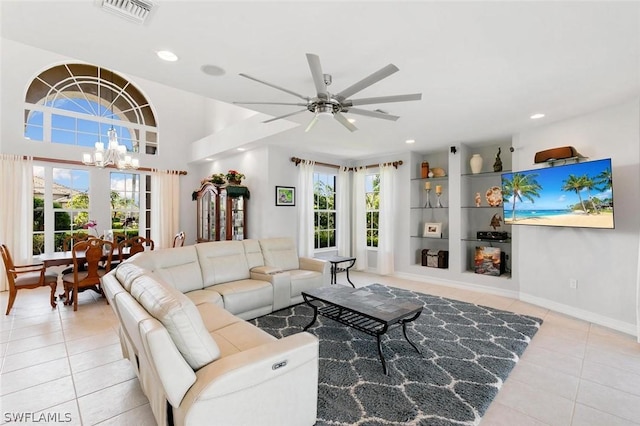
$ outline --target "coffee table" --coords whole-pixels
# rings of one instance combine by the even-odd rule
[[[301,293],[305,302],[314,309],[314,316],[311,322],[304,328],[305,332],[316,322],[318,315],[326,317],[365,333],[376,337],[378,353],[382,364],[384,374],[388,375],[386,363],[382,349],[381,336],[397,327],[402,326],[404,336],[408,343],[420,354],[420,350],[407,336],[406,324],[416,320],[422,312],[423,305],[415,302],[396,299],[372,293],[365,288],[354,289],[340,285],[317,288]]]

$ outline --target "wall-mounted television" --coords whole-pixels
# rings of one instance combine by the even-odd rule
[[[580,162],[537,169],[506,173],[502,173],[503,213],[504,223],[514,225],[533,225],[567,227],[600,228],[614,229],[614,204],[611,159]]]

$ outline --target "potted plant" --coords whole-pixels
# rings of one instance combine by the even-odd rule
[[[225,176],[224,174],[220,173],[216,174],[212,174],[208,179],[208,181],[217,186],[222,185],[226,183]]]
[[[227,180],[230,184],[234,184],[238,185],[242,182],[241,181],[245,176],[245,175],[237,171],[233,170],[229,170],[225,176]]]

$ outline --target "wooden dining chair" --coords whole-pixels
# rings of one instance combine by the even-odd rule
[[[176,247],[181,247],[184,245],[185,239],[185,235],[184,231],[181,231],[174,236],[173,245],[174,249]]]
[[[77,233],[65,236],[62,241],[62,251],[66,252],[67,251],[71,251],[74,244],[78,242],[85,241],[91,238],[98,238],[96,237],[82,233]],[[62,275],[72,273],[74,268],[71,266],[66,267],[61,273]],[[83,264],[80,269],[84,268]]]
[[[0,244],[0,251],[2,256],[9,285],[9,296],[5,315],[8,315],[15,301],[17,295],[17,291],[23,289],[32,289],[44,286],[51,286],[51,291],[50,303],[53,309],[56,307],[55,296],[55,292],[57,284],[58,274],[54,272],[48,272],[43,264],[19,265],[15,265],[8,249],[6,245]]]
[[[142,252],[146,250],[154,250],[154,241],[140,236],[136,236],[122,241],[118,244],[118,264],[122,263],[125,259],[132,256],[137,253]],[[113,261],[111,266],[114,267]]]
[[[74,311],[77,311],[78,299],[78,293],[89,289],[94,291],[99,294],[103,295],[100,281],[101,277],[110,271],[113,251],[114,243],[101,239],[93,238],[86,241],[82,241],[75,244],[72,249],[73,267],[73,272],[66,274],[62,277],[65,293],[65,305],[74,304]],[[86,270],[82,270],[79,266],[85,264]]]

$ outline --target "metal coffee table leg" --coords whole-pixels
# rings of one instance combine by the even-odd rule
[[[307,298],[303,293],[303,298],[306,304],[313,308],[314,314],[312,320],[308,325],[303,328],[303,331],[305,331],[311,327],[316,321],[318,316],[318,307],[310,302]]]
[[[407,319],[401,320],[403,333],[405,338],[418,353],[421,353],[419,349],[409,338],[407,334],[406,325],[408,323],[413,321],[419,317],[422,312],[423,311],[419,311],[418,313],[411,318]]]

